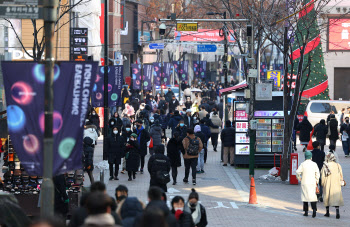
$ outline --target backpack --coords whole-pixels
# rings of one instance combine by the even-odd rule
[[[193,139],[191,139],[191,138],[187,136],[187,138],[188,138],[190,142],[189,146],[187,150],[187,154],[190,156],[197,156],[199,152],[199,142],[198,137],[196,137]]]
[[[165,184],[169,183],[171,179],[170,178],[170,174],[166,171],[162,170],[164,171],[157,171],[156,175],[156,179],[159,184]]]

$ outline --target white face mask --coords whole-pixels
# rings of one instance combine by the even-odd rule
[[[134,141],[134,138],[130,138],[130,141]]]
[[[92,115],[96,115],[96,113],[92,113]]]
[[[137,125],[134,125],[135,130],[137,127]]]
[[[155,122],[153,121],[155,120],[151,120],[151,123]]]
[[[114,125],[114,122],[111,122],[111,125]]]
[[[183,211],[183,208],[175,208],[175,212],[176,211],[178,210]]]
[[[113,131],[114,134],[118,134],[118,131]]]
[[[198,117],[194,117],[194,120],[198,119],[196,118]]]

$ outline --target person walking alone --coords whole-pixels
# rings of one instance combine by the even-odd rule
[[[218,134],[219,136],[220,130],[221,125],[222,127],[222,122],[218,115],[219,114],[215,111],[214,110],[212,117],[209,119],[212,121],[213,125],[217,126],[219,128],[210,127],[211,135],[211,139],[214,151],[217,152]]]
[[[307,116],[304,116],[303,120],[297,125],[296,130],[299,130],[300,132],[299,138],[300,142],[300,144],[304,146],[304,151],[305,151],[308,144],[310,140],[310,134],[313,128],[310,122],[308,121]]]
[[[136,132],[137,136],[137,140],[139,144],[140,150],[141,162],[141,166],[140,171],[142,175],[143,173],[143,172],[145,161],[145,157],[147,154],[147,144],[150,139],[150,136],[148,132],[144,128],[142,124],[142,120],[138,119],[136,122],[137,127],[134,132]]]
[[[308,216],[308,204],[310,201],[313,212],[312,218],[316,217],[317,205],[317,198],[316,191],[317,185],[319,181],[320,175],[318,167],[316,163],[311,160],[312,158],[312,153],[306,150],[305,155],[305,161],[300,165],[296,171],[297,177],[301,182],[301,198],[303,202],[303,206],[304,216]]]
[[[136,180],[136,172],[137,172],[140,165],[140,149],[139,151],[140,146],[137,140],[137,134],[133,133],[132,133],[128,142],[126,145],[125,160],[126,158],[126,170],[128,173],[128,177],[129,177],[128,181],[132,181],[132,176],[134,180],[135,178]]]
[[[328,129],[326,125],[325,126],[325,121],[326,120],[322,119],[319,124],[315,127],[314,134],[316,136],[316,140],[318,141],[320,145],[321,151],[324,151],[324,147],[326,144],[326,138],[328,131]]]
[[[235,129],[231,127],[231,121],[227,120],[225,125],[227,126],[222,130],[221,135],[222,147],[224,148],[223,161],[224,162],[223,166],[227,166],[228,160],[228,154],[230,154],[230,162],[231,166],[234,166],[234,152],[235,140],[233,139],[235,135]]]
[[[336,219],[340,219],[339,206],[344,206],[344,203],[341,188],[343,186],[345,186],[345,183],[342,186],[342,182],[344,182],[342,169],[340,164],[336,163],[335,159],[336,159],[333,153],[330,153],[326,156],[326,160],[321,171],[322,184],[323,188],[324,205],[326,208],[326,214],[323,216],[330,217],[329,211],[329,207],[331,206],[336,208]]]
[[[177,181],[177,175],[178,173],[177,168],[181,166],[181,152],[183,147],[182,145],[182,141],[179,136],[179,132],[175,132],[173,136],[174,137],[170,139],[167,145],[167,155],[170,160],[172,176],[173,180],[173,185],[176,185]]]
[[[188,183],[188,178],[191,167],[192,173],[192,181],[193,185],[196,185],[196,167],[198,163],[198,157],[200,152],[203,148],[203,144],[201,140],[197,137],[194,135],[194,131],[191,129],[187,129],[187,136],[183,139],[182,144],[183,142],[184,151],[183,155],[185,167],[185,177],[182,182]]]
[[[336,142],[339,138],[338,131],[338,121],[336,119],[334,114],[332,114],[330,115],[329,128],[330,131],[329,134],[330,145],[334,145],[336,148]]]
[[[118,180],[119,166],[121,163],[121,159],[124,155],[124,137],[120,135],[120,132],[119,132],[117,127],[114,127],[111,135],[108,140],[107,146],[108,160],[110,173],[110,177],[109,180]],[[113,167],[115,164],[115,171],[113,174]]]
[[[164,155],[165,148],[163,144],[161,144],[155,147],[155,154],[150,157],[148,164],[148,173],[149,171],[151,177],[150,182],[150,187],[155,186],[157,186],[161,188],[166,192],[167,192],[167,182],[168,184],[170,180],[170,176],[169,174],[171,166],[171,165],[170,161],[168,157]]]

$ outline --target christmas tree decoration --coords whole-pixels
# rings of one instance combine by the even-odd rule
[[[315,100],[320,100],[329,99],[328,79],[324,62],[324,56],[322,50],[321,36],[317,22],[317,15],[314,8],[315,6],[314,0],[303,0],[303,10],[300,11],[296,29],[291,58],[293,60],[293,74],[297,74],[298,64],[303,53],[304,57],[303,70],[304,73],[301,82],[301,89],[306,84],[305,88],[302,94],[303,97]],[[304,49],[304,54],[302,51],[303,41],[307,38],[307,43]],[[310,71],[310,75],[308,75],[310,66],[313,70]],[[289,68],[290,73],[292,72],[292,68]],[[311,61],[309,64],[309,57]]]

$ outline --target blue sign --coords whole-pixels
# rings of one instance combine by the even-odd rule
[[[217,48],[217,46],[213,44],[214,45],[197,45],[197,52],[216,52]]]
[[[150,43],[149,46],[150,49],[164,49],[164,43]]]

